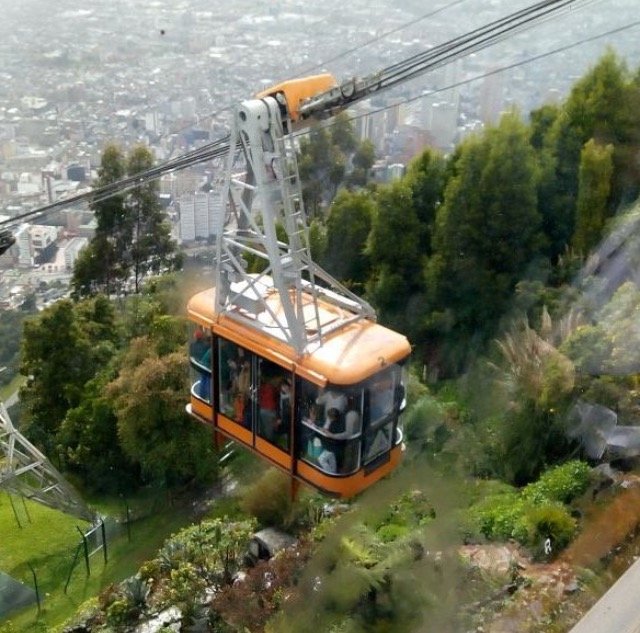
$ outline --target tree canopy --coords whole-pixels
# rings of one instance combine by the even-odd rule
[[[156,181],[150,181],[133,187],[129,193],[116,195],[103,200],[97,200],[92,204],[97,220],[96,232],[90,243],[81,253],[74,267],[72,285],[75,296],[79,297],[91,295],[101,292],[107,295],[122,294],[130,280],[133,292],[140,292],[142,281],[147,274],[173,270],[181,267],[182,259],[170,234],[170,228],[158,198],[158,186]],[[152,167],[155,162],[151,153],[145,146],[135,147],[126,158],[117,146],[109,145],[104,149],[97,183],[98,187],[108,185],[127,175],[134,175]]]

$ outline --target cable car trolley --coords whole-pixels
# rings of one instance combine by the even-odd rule
[[[226,437],[244,445],[290,475],[294,492],[301,481],[337,497],[352,497],[392,471],[399,464],[404,448],[400,419],[405,403],[403,366],[410,353],[410,344],[403,336],[376,323],[374,309],[311,261],[308,228],[303,205],[292,130],[300,123],[300,109],[321,91],[335,90],[335,80],[328,74],[282,83],[235,108],[221,201],[213,219],[216,242],[215,287],[193,296],[189,302],[191,390],[187,411],[199,421],[214,427],[217,442]]]

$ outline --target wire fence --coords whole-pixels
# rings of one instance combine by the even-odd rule
[[[79,583],[84,585],[90,576],[100,576],[108,563],[112,545],[135,540],[135,521],[160,511],[163,505],[162,499],[138,500],[132,504],[123,498],[117,511],[112,510],[112,515],[103,517],[93,525],[82,524],[68,517],[62,517],[63,529],[48,523],[49,516],[36,508],[36,504],[21,497],[5,494],[0,497],[0,518],[3,534],[0,544],[0,567],[5,567],[0,573],[0,628],[4,619],[31,605],[39,612],[51,595],[70,592]],[[23,557],[17,550],[24,551]]]

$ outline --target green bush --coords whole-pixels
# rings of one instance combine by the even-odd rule
[[[445,424],[445,406],[428,393],[422,397],[414,404],[408,408],[403,418],[406,438],[409,442],[418,446],[421,451],[429,449],[432,453],[442,449],[442,445],[447,435]]]
[[[202,522],[184,529],[171,537],[165,544],[157,556],[160,570],[168,576],[176,570],[188,565],[193,566],[201,578],[205,579],[209,582],[228,582],[233,574],[238,569],[251,537],[255,529],[255,522],[251,520],[233,522],[223,518]]]
[[[468,510],[465,523],[470,537],[481,535],[490,540],[505,540],[514,537],[516,526],[523,509],[523,501],[516,492],[506,492],[502,494],[489,496],[474,505]]]
[[[118,631],[131,620],[136,613],[136,611],[124,597],[120,599],[117,599],[110,604],[106,612],[106,619],[108,625],[115,627]]]
[[[191,563],[183,563],[178,568],[171,571],[168,587],[166,595],[167,601],[167,605],[177,605],[183,613],[188,612],[192,614],[195,607],[198,602],[202,598],[206,585],[206,581],[200,574],[197,568]]]
[[[411,530],[405,525],[400,525],[393,523],[381,526],[377,531],[377,535],[383,543],[389,543],[402,538],[408,534]]]
[[[270,469],[264,473],[262,477],[245,489],[240,502],[241,508],[250,515],[256,518],[262,526],[273,526],[289,528],[293,520],[293,502],[291,498],[289,478],[277,469]]]
[[[562,549],[569,543],[575,534],[577,527],[576,521],[570,514],[567,508],[558,503],[548,503],[539,506],[528,507],[520,518],[516,530],[520,541],[531,547],[542,548],[544,541],[550,537],[554,552]]]
[[[161,563],[159,559],[152,559],[143,563],[139,569],[138,574],[142,580],[148,581],[149,580],[157,581],[160,578],[162,570]]]
[[[527,485],[522,492],[523,497],[534,504],[540,504],[546,501],[556,501],[562,503],[567,503],[586,491],[590,482],[590,466],[584,462],[577,460],[573,460],[559,466],[552,467],[542,474],[538,481]]]
[[[591,470],[587,464],[576,460],[550,469],[543,474],[538,481],[528,485],[520,491],[497,484],[483,483],[479,488],[491,491],[489,495],[473,504],[463,516],[463,529],[468,537],[475,538],[482,536],[490,540],[504,540],[513,538],[525,545],[533,547],[541,547],[546,538],[550,537],[555,551],[564,548],[575,534],[577,525],[564,504],[570,501],[585,491],[589,484]]]

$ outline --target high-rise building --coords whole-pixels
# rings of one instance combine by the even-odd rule
[[[89,240],[85,237],[77,237],[69,239],[63,246],[63,252],[66,271],[73,271],[74,265],[82,249],[89,244]]]
[[[56,242],[58,238],[58,228],[54,226],[40,225],[31,225],[28,232],[30,237],[31,254],[35,263],[38,264],[45,262],[55,253],[56,246]]]
[[[179,197],[178,202],[180,234],[180,238],[182,242],[194,241],[198,238],[206,239],[213,235],[214,218],[216,213],[221,211],[222,202],[219,190],[211,192],[199,192],[192,194],[185,194]]]
[[[429,103],[429,107],[427,111],[427,128],[433,140],[434,145],[440,149],[447,151],[453,146],[457,134],[458,106],[456,102],[443,102]]]
[[[23,267],[29,267],[33,265],[33,259],[31,251],[31,244],[29,230],[30,226],[27,224],[23,224],[13,233],[16,240],[15,245],[17,248],[17,265]]]

